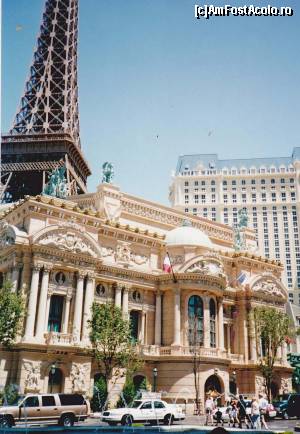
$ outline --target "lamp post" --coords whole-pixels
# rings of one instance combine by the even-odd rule
[[[158,371],[156,367],[154,368],[153,369],[153,392],[156,392],[156,387],[157,379]]]
[[[50,368],[51,379],[50,384],[50,393],[53,393],[53,383],[54,377],[56,370],[56,362],[52,363],[52,364]]]

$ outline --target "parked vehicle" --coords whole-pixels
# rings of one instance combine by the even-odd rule
[[[29,394],[25,396],[21,396],[15,404],[0,407],[0,428],[8,428],[21,423],[38,424],[48,423],[52,424],[54,423],[63,426],[73,426],[75,421],[84,421],[90,414],[90,406],[88,401],[80,394]]]
[[[274,407],[277,412],[277,415],[283,418],[284,419],[289,419],[289,417],[293,417],[295,416],[299,418],[300,416],[300,394],[292,393],[288,394],[284,394],[279,396],[277,400],[273,402]]]
[[[152,400],[148,399],[135,400],[131,407],[120,408],[104,411],[102,415],[102,421],[106,422],[110,425],[116,425],[119,423],[122,425],[130,425],[134,422],[153,423],[157,423],[162,422],[166,425],[171,425],[173,422],[185,419],[185,415],[180,406],[173,404],[169,404],[166,402],[159,399]]]

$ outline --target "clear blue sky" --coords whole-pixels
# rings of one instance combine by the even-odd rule
[[[84,153],[94,172],[89,181],[89,190],[93,192],[101,177],[101,166],[104,161],[114,162],[116,173],[115,181],[124,191],[168,204],[168,187],[179,154],[217,152],[221,158],[276,156],[290,155],[293,146],[300,146],[300,57],[299,52],[300,30],[300,1],[294,0],[248,1],[257,5],[290,6],[294,8],[294,17],[215,17],[207,21],[194,19],[194,1],[187,0],[80,0],[79,25],[79,82],[81,137]],[[44,4],[44,0],[3,0],[2,132],[9,129],[23,90],[32,56]],[[245,0],[227,2],[215,1],[214,5],[244,5]],[[17,24],[22,26],[22,31],[16,31]]]

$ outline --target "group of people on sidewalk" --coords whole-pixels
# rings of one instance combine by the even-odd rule
[[[264,397],[261,393],[258,398],[259,399],[253,398],[251,402],[251,406],[249,406],[249,400],[247,403],[241,394],[238,398],[234,398],[227,402],[226,406],[226,410],[222,412],[220,406],[218,406],[216,400],[214,400],[212,396],[208,396],[205,402],[205,410],[206,418],[205,425],[209,424],[219,426],[220,423],[223,427],[225,421],[228,421],[228,426],[231,427],[243,428],[244,424],[246,428],[259,429],[263,428],[268,429],[265,417],[267,413],[267,409],[269,404],[265,396]]]

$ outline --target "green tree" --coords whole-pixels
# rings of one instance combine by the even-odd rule
[[[137,391],[133,381],[133,379],[131,375],[127,375],[125,383],[123,388],[122,393],[117,403],[118,408],[126,406],[130,406],[135,398],[136,398]]]
[[[278,354],[278,350],[285,341],[295,335],[295,330],[291,323],[289,316],[283,311],[270,307],[255,307],[250,314],[250,319],[253,320],[256,338],[256,348],[261,372],[264,379],[268,399],[271,400],[271,385],[274,374],[274,367]]]
[[[102,409],[105,405],[107,398],[107,386],[105,378],[101,375],[95,382],[94,384],[93,395],[91,402],[91,406],[93,411],[101,411]]]
[[[109,386],[112,379],[116,379],[124,375],[125,370],[132,373],[143,364],[138,354],[136,344],[132,342],[130,321],[123,318],[121,309],[110,303],[102,304],[94,303],[92,307],[92,318],[89,322],[90,330],[90,338],[92,343],[95,356],[103,372],[109,394]]]
[[[22,321],[25,311],[24,302],[20,295],[11,291],[12,286],[10,282],[5,281],[0,289],[0,344],[7,348],[11,347],[21,329]]]

